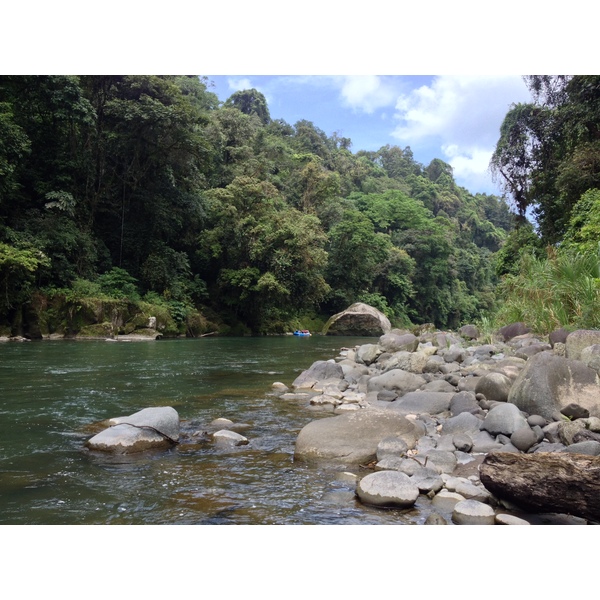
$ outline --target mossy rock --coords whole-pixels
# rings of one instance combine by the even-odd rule
[[[83,326],[77,333],[77,337],[90,337],[101,338],[114,337],[113,325],[109,322],[104,322],[99,324],[94,324]]]

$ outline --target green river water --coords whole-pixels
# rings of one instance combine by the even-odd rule
[[[308,337],[283,336],[262,338],[211,338],[109,343],[105,341],[46,341],[0,344],[0,415],[3,433],[0,437],[0,524],[390,524],[417,523],[425,519],[418,505],[410,511],[379,510],[360,505],[334,469],[312,467],[292,461],[296,435],[307,422],[325,415],[311,410],[305,403],[284,401],[271,394],[271,384],[277,380],[290,385],[297,375],[317,360],[334,358],[342,347],[374,342],[372,338]],[[249,445],[225,451],[205,442],[180,444],[171,450],[113,457],[85,450],[84,442],[94,434],[89,425],[108,418],[130,414],[148,406],[174,406],[187,430],[200,429],[218,416],[249,424]]]

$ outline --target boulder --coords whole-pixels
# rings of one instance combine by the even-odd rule
[[[380,337],[379,341],[379,345],[385,353],[386,352],[393,353],[401,351],[414,352],[417,348],[419,344],[419,339],[414,334],[410,333],[399,334],[393,333],[388,333]]]
[[[108,422],[111,426],[91,438],[85,445],[91,450],[101,451],[118,454],[125,454],[139,452],[151,449],[166,448],[178,443],[179,439],[180,426],[179,417],[177,411],[171,407],[150,407],[125,417],[112,418]]]
[[[315,384],[321,384],[333,381],[337,382],[344,378],[344,371],[340,365],[332,361],[315,361],[311,367],[299,375],[292,384],[292,387],[298,389],[312,389]]]
[[[346,464],[362,464],[375,459],[379,443],[385,438],[392,436],[403,438],[409,448],[413,448],[418,438],[425,434],[424,425],[411,421],[393,411],[368,408],[337,416],[312,421],[302,428],[297,437],[294,456],[295,460],[311,462],[318,461],[327,461]]]
[[[567,336],[565,344],[566,357],[573,360],[581,360],[581,355],[584,348],[598,344],[600,344],[600,330],[577,330],[572,332]]]
[[[490,506],[484,503],[474,500],[467,499],[457,503],[454,507],[452,515],[452,520],[455,524],[464,525],[491,525],[495,524],[495,512]]]
[[[555,355],[549,352],[542,352],[530,358],[512,386],[508,398],[508,402],[514,404],[521,410],[529,414],[537,414],[549,420],[555,419],[556,413],[569,404],[576,403],[587,409],[591,416],[600,416],[600,381],[596,371],[586,366],[582,362]]]
[[[522,427],[528,427],[526,419],[516,405],[512,404],[501,403],[497,405],[489,411],[482,423],[481,429],[487,431],[492,435],[504,434],[510,436],[518,429]]]
[[[513,383],[509,377],[501,373],[496,372],[492,372],[478,379],[475,389],[475,394],[483,394],[487,400],[491,400],[503,402],[507,402],[512,383]]]
[[[458,332],[463,338],[474,340],[478,338],[480,334],[478,328],[474,325],[468,324],[461,327]]]
[[[388,318],[379,310],[369,305],[362,303],[355,303],[343,311],[334,315],[328,320],[323,329],[323,335],[364,336],[379,336],[391,332],[391,324]]]

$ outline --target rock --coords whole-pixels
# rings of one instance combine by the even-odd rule
[[[363,303],[355,303],[342,312],[338,313],[330,318],[325,325],[322,334],[327,335],[364,336],[379,336],[391,332],[391,324],[385,315],[375,308]]]
[[[481,377],[477,383],[475,389],[475,394],[483,394],[487,400],[492,400],[502,402],[507,402],[512,384],[511,379],[502,373],[493,372]]]
[[[456,393],[456,388],[450,383],[444,380],[438,379],[428,383],[423,387],[423,391],[435,392]]]
[[[502,513],[496,515],[495,520],[496,524],[503,525],[530,525],[529,522],[521,518],[511,515]]]
[[[359,483],[355,492],[362,503],[372,505],[386,507],[390,507],[407,508],[413,506],[419,496],[419,489],[406,474],[395,471],[380,471],[365,476]]]
[[[388,409],[400,412],[403,414],[419,414],[426,413],[432,415],[438,414],[449,410],[450,402],[454,394],[441,392],[414,391],[407,393],[391,403]]]
[[[395,353],[401,351],[414,352],[417,348],[419,344],[419,339],[411,333],[407,333],[400,335],[393,333],[389,333],[380,337],[379,344],[383,352]]]
[[[455,393],[451,400],[449,409],[452,416],[455,416],[461,413],[466,412],[473,414],[482,414],[482,409],[477,401],[475,393],[466,391]]]
[[[424,525],[446,525],[448,524],[446,520],[440,515],[436,513],[431,513],[426,519],[424,523]]]
[[[467,339],[474,340],[478,338],[480,334],[478,329],[475,325],[469,324],[461,327],[458,331],[461,336]]]
[[[343,380],[344,374],[342,367],[337,363],[330,361],[315,361],[311,367],[299,375],[292,384],[293,388],[298,389],[312,389],[315,384],[323,384],[327,382]]]
[[[376,361],[380,354],[381,354],[381,350],[377,344],[366,344],[359,346],[356,352],[356,360],[359,364],[361,363],[367,366]]]
[[[241,435],[235,432],[228,430],[221,430],[213,433],[213,439],[217,445],[231,446],[235,446],[246,445],[249,443],[248,439]]]
[[[526,419],[516,405],[502,403],[491,409],[483,421],[481,428],[493,435],[504,434],[510,437],[519,427],[528,427]]]
[[[288,386],[281,382],[274,382],[272,385],[272,389],[275,393],[282,394],[288,392],[289,390]]]
[[[463,452],[470,452],[473,447],[473,441],[471,437],[467,434],[463,433],[457,433],[452,436],[452,442],[456,449]]]
[[[401,457],[405,454],[408,449],[408,446],[406,442],[403,438],[395,436],[390,436],[381,440],[377,446],[376,451],[376,457],[378,461],[381,461],[384,457],[389,455]]]
[[[453,511],[456,505],[460,502],[465,500],[464,497],[457,493],[442,489],[432,500],[432,506],[439,510],[443,512],[449,512]]]
[[[442,479],[437,471],[433,469],[425,467],[423,467],[416,470],[413,474],[410,479],[419,489],[420,493],[425,494],[432,492],[436,493],[442,489],[443,485]]]
[[[464,412],[456,416],[448,419],[442,424],[442,433],[452,435],[459,433],[465,433],[470,435],[478,433],[481,427],[483,420],[470,413]]]
[[[538,443],[537,434],[527,425],[524,426],[519,428],[514,431],[510,438],[511,443],[518,449],[523,452],[527,452],[534,444]]]
[[[589,412],[590,411],[576,403],[571,403],[561,409],[560,413],[568,418],[573,420],[587,418],[590,416]]]
[[[594,456],[600,456],[600,442],[593,440],[588,440],[586,441],[576,442],[566,447],[564,451],[570,453],[580,454]]]
[[[571,331],[565,328],[561,328],[554,331],[549,334],[549,342],[553,349],[556,343],[565,344],[567,337]]]
[[[566,358],[573,360],[581,360],[582,351],[586,348],[600,343],[600,330],[577,330],[570,333],[567,337],[565,342]]]
[[[529,414],[537,414],[549,420],[553,420],[554,414],[570,403],[574,402],[589,410],[591,416],[600,416],[600,381],[596,372],[579,361],[557,356],[549,352],[542,352],[530,358],[514,383],[509,394],[508,402],[514,404],[523,411]]]
[[[506,342],[518,336],[526,334],[532,331],[522,322],[517,322],[505,326],[499,329],[498,333],[502,338],[504,342]]]
[[[580,359],[585,365],[594,370],[598,373],[600,373],[600,344],[596,344],[583,348]]]
[[[564,513],[596,521],[600,520],[600,457],[565,453],[549,453],[515,454],[497,452],[487,455],[480,467],[480,478],[484,486],[496,497],[514,504],[530,512],[549,512]]]
[[[171,407],[150,407],[125,417],[113,418],[108,421],[112,426],[102,431],[86,442],[86,446],[90,449],[118,454],[134,453],[157,448],[167,448],[179,442],[180,423],[177,411]]]
[[[459,525],[491,525],[495,524],[495,512],[490,506],[481,502],[474,500],[464,500],[455,505],[452,515],[452,521]]]
[[[393,411],[368,408],[350,413],[316,420],[303,427],[298,436],[296,442],[294,459],[304,461],[329,461],[346,464],[357,464],[366,463],[376,458],[377,446],[382,439],[391,436],[401,437],[411,449],[419,438],[424,432],[424,427]]]
[[[371,377],[367,384],[367,392],[387,390],[396,392],[399,397],[409,392],[415,391],[427,382],[421,375],[414,374],[400,369],[394,369],[381,375]]]
[[[435,470],[439,473],[452,473],[457,465],[457,459],[453,452],[444,451],[435,449],[432,449],[425,452],[424,455],[426,459],[424,466],[429,467]]]

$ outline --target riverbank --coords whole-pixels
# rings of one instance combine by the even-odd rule
[[[549,523],[585,524],[600,521],[599,507],[583,506],[575,496],[568,502],[539,483],[551,475],[543,459],[549,454],[568,465],[583,455],[593,467],[600,458],[600,388],[595,347],[600,341],[600,332],[560,332],[546,339],[523,331],[520,323],[489,340],[478,340],[472,329],[468,335],[437,331],[419,335],[396,330],[379,338],[376,343],[344,349],[335,359],[315,362],[288,387],[278,381],[272,388],[282,401],[305,403],[310,409],[335,418],[321,418],[306,425],[297,436],[294,460],[311,464],[335,464],[341,469],[349,468],[355,474],[349,475],[356,498],[366,506],[405,510],[424,501],[432,508],[424,523],[544,524]],[[520,455],[537,465],[538,479],[523,483],[520,490],[509,489],[499,481],[517,477],[524,467],[509,466],[507,459],[499,472],[485,461],[491,453]]]

